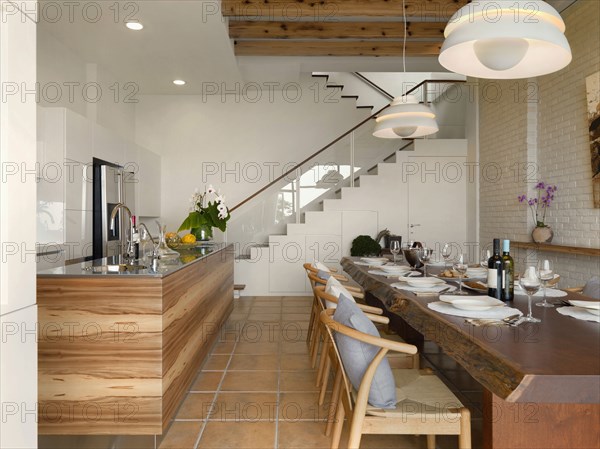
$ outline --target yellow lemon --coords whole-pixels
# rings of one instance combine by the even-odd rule
[[[182,243],[194,243],[196,242],[196,238],[195,235],[191,234],[186,234],[182,239]]]

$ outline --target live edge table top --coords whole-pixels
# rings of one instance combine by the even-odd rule
[[[345,271],[370,294],[381,301],[391,313],[395,313],[426,338],[434,342],[459,363],[482,385],[497,396],[510,402],[564,403],[600,403],[600,324],[576,319],[561,315],[553,308],[535,308],[533,315],[541,319],[542,323],[526,323],[517,327],[499,326],[474,326],[466,323],[464,318],[441,314],[428,308],[426,304],[440,300],[437,295],[427,296],[417,296],[410,292],[390,287],[396,280],[368,273],[369,267],[356,265],[353,258],[344,258],[341,263]],[[516,296],[513,306],[526,313],[527,301],[525,296]],[[563,299],[577,298],[575,293]],[[393,312],[389,310],[393,304]]]

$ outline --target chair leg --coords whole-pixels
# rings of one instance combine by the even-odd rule
[[[310,344],[312,335],[318,322],[318,319],[317,306],[315,302],[314,301],[312,307],[311,311],[311,315],[309,323],[309,327],[307,333],[307,344]]]
[[[342,384],[342,376],[341,369],[338,368],[336,374],[333,387],[332,396],[328,413],[327,424],[325,433],[326,437],[330,435],[335,421],[335,417],[337,413],[336,406],[338,406],[339,401],[341,392]]]
[[[328,385],[329,381],[329,378],[331,370],[331,362],[329,358],[330,357],[326,357],[325,367],[320,388],[319,402],[319,406],[323,405]]]
[[[316,329],[315,336],[314,345],[312,349],[313,350],[311,360],[311,366],[313,369],[316,367],[318,354],[319,354],[319,349],[321,341],[321,331],[322,333],[321,325],[318,325]]]
[[[427,435],[427,449],[435,449],[436,447],[436,436],[434,435]]]
[[[310,342],[309,347],[309,354],[312,356],[316,342],[319,333],[320,323],[316,322],[312,330]]]
[[[333,433],[331,445],[331,449],[338,449],[341,437],[344,422],[345,414],[344,406],[341,399],[337,404],[337,408],[333,430]]]
[[[319,368],[317,373],[317,377],[316,386],[320,386],[323,378],[324,370],[326,365],[329,360],[329,355],[330,341],[327,335],[325,335],[325,339],[322,350],[321,358],[319,364]]]
[[[471,449],[472,445],[471,438],[471,432],[470,411],[466,408],[461,408],[460,411],[461,415],[460,416],[460,431],[458,445],[459,449]]]
[[[362,429],[365,416],[366,405],[363,410],[361,410],[355,406],[352,417],[350,428],[348,445],[348,449],[359,449],[360,444],[362,437]]]

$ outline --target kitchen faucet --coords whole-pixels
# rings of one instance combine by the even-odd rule
[[[152,264],[151,262],[152,270],[157,271],[158,269],[158,258],[159,260],[158,249],[159,245],[157,244],[151,235],[150,232],[145,224],[140,222],[138,226],[138,228],[142,228],[145,230],[146,234],[151,241],[153,246],[152,259]]]
[[[129,232],[129,238],[127,241],[127,251],[124,257],[130,259],[134,259],[133,240],[133,227],[134,229],[132,214],[131,210],[126,206],[122,203],[117,203],[112,211],[110,218],[110,230],[114,232],[115,228],[115,220],[116,216],[121,208],[129,214],[129,221],[130,225]]]

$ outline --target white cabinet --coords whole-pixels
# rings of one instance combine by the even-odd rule
[[[161,211],[161,160],[160,156],[154,153],[140,147],[138,153],[138,164],[139,168],[138,177],[139,181],[137,191],[138,200],[137,203],[137,214],[141,217],[160,217]]]
[[[2,16],[0,27],[0,86],[2,86],[3,98],[0,104],[0,161],[2,165],[3,180],[0,184],[0,235],[3,259],[0,265],[0,314],[8,313],[35,303],[35,290],[36,186],[37,169],[36,108],[35,94],[21,96],[24,87],[30,90],[35,88],[36,76],[36,32],[35,23],[15,9],[15,4],[8,2],[0,2],[0,12]]]

